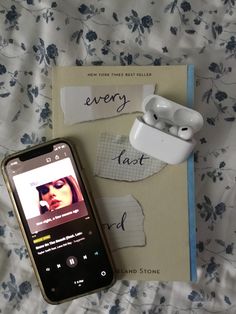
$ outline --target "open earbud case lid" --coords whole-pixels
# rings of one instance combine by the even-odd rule
[[[190,108],[181,105],[177,103],[165,98],[158,95],[148,95],[144,100],[142,104],[142,108],[144,112],[149,111],[147,110],[152,110],[158,113],[159,118],[163,119],[163,120],[172,125],[181,126],[188,126],[192,128],[194,133],[198,132],[202,128],[203,124],[203,119],[202,115],[198,112]]]
[[[130,144],[136,149],[148,155],[163,161],[169,164],[177,164],[181,163],[187,159],[195,147],[196,141],[193,137],[189,140],[185,140],[171,134],[167,131],[158,129],[145,123],[140,116],[135,119],[129,135]],[[166,122],[166,124],[178,126],[186,126],[191,127],[194,133],[198,132],[203,127],[203,118],[200,113],[194,110],[176,103],[158,95],[150,95],[145,98],[142,104],[143,111],[146,112],[151,110],[157,114],[158,118]]]

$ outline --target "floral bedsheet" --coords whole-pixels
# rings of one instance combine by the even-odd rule
[[[69,66],[104,65],[158,65],[194,64],[196,69],[196,109],[203,114],[205,123],[203,129],[198,135],[198,142],[195,152],[196,185],[197,253],[198,278],[196,283],[119,281],[109,290],[98,293],[56,306],[47,304],[42,298],[30,264],[28,256],[1,176],[0,181],[0,313],[107,313],[111,314],[126,313],[236,313],[236,253],[235,249],[236,235],[236,165],[235,160],[236,108],[236,0],[201,0],[197,1],[183,0],[118,1],[100,0],[79,1],[71,0],[66,1],[58,0],[0,0],[0,157],[51,138],[52,124],[51,95],[51,77],[52,67],[59,65]]]

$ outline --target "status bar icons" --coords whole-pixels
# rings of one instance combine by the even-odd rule
[[[53,149],[56,151],[63,149],[66,147],[63,143],[62,145],[57,146]]]

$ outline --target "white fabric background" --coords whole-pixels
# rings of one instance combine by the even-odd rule
[[[236,258],[235,254],[236,226],[235,200],[236,196],[235,136],[236,88],[235,70],[236,48],[236,7],[235,0],[211,0],[187,1],[180,0],[120,1],[96,0],[84,1],[0,0],[0,150],[1,158],[12,152],[50,139],[52,126],[51,97],[51,69],[57,65],[157,65],[194,63],[196,70],[196,109],[203,114],[205,122],[204,128],[198,135],[198,144],[195,151],[198,275],[198,283],[144,282],[136,282],[120,281],[107,291],[81,298],[59,306],[48,305],[41,297],[12,209],[2,178],[0,180],[0,313],[107,313],[111,314],[126,313],[236,313],[235,287],[236,279]]]

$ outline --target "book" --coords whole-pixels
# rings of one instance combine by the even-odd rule
[[[196,251],[194,181],[194,172],[193,155],[186,161],[178,165],[168,165],[138,152],[134,152],[129,145],[128,138],[129,133],[136,116],[142,114],[142,101],[145,96],[152,93],[156,93],[180,104],[192,107],[194,103],[194,65],[178,65],[176,66],[114,66],[54,67],[53,72],[52,97],[53,121],[53,137],[68,137],[72,138],[81,160],[93,196],[111,249],[118,279],[139,280],[192,281],[196,280]]]

